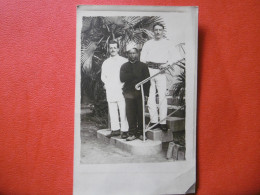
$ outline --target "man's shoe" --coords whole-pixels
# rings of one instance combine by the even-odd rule
[[[168,128],[167,124],[160,124],[160,129],[165,132],[169,131],[168,130]]]
[[[125,139],[129,136],[127,132],[122,132],[121,134],[121,138],[124,139]]]
[[[143,141],[143,135],[141,135],[140,134],[139,139]],[[145,136],[145,140],[147,140],[147,136]]]
[[[156,125],[152,128],[150,129],[155,129],[160,128],[160,125],[158,125],[160,124],[155,125],[156,123],[150,123],[150,128],[151,126]]]
[[[136,139],[136,138],[133,134],[131,137],[130,135],[127,139],[126,137],[126,141],[132,141]]]
[[[111,133],[105,137],[109,138],[117,136],[121,135],[120,134],[120,130],[114,130],[116,131],[111,131]]]

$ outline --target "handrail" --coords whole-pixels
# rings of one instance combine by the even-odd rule
[[[145,110],[144,97],[144,93],[143,84],[144,84],[156,76],[164,71],[165,71],[169,68],[171,68],[171,66],[176,65],[180,65],[177,63],[181,63],[186,60],[185,59],[185,58],[182,59],[176,62],[171,65],[169,65],[166,67],[165,67],[162,69],[156,74],[147,78],[135,85],[135,89],[138,90],[140,90],[140,85],[141,87],[142,99],[143,118],[143,142],[145,142],[146,137],[145,132],[154,127],[156,124],[151,127],[150,127],[146,129],[145,122]],[[162,121],[176,112],[180,109],[182,108],[180,108],[176,110],[167,116],[166,117],[165,119],[160,120],[157,124]]]
[[[185,61],[185,58],[182,58],[182,59],[176,62],[171,65],[169,65],[166,67],[160,70],[160,72],[156,73],[156,74],[149,77],[143,80],[135,85],[135,89],[138,90],[140,89],[140,86],[144,84],[156,76],[160,74],[169,68],[171,68],[171,66],[175,65],[179,65],[177,64],[183,61]]]
[[[145,131],[146,131],[150,130],[158,124],[163,121],[168,117],[169,117],[184,107],[184,105],[180,107],[168,115],[163,119],[162,119],[153,125],[145,129]]]

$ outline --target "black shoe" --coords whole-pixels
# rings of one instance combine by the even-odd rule
[[[117,136],[121,135],[120,134],[120,130],[114,130],[116,131],[111,131],[111,133],[105,137],[109,138]]]
[[[122,132],[121,134],[121,138],[124,139],[125,139],[129,136],[128,133],[129,132]]]
[[[160,124],[155,125],[156,123],[150,123],[150,128],[151,126],[156,125],[152,128],[150,129],[155,129],[160,128],[160,125],[158,125]]]
[[[160,129],[165,132],[169,131],[168,130],[168,128],[167,124],[160,124]]]

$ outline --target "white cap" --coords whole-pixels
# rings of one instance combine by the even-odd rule
[[[135,42],[129,42],[126,47],[126,51],[128,52],[130,50],[136,48],[134,49],[138,49],[137,46]]]

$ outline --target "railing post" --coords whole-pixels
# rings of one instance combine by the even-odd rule
[[[142,106],[143,110],[142,108],[143,112],[143,141],[144,143],[146,138],[145,135],[145,105],[144,96],[143,83],[141,86],[142,100]]]
[[[140,90],[140,85],[141,87],[142,99],[143,104],[142,102],[143,112],[143,141],[145,141],[145,134],[146,130],[145,125],[145,104],[144,97],[143,84],[144,84],[153,78],[165,71],[172,67],[172,66],[177,65],[182,68],[185,68],[185,66],[178,63],[183,63],[184,60],[185,62],[185,58],[182,59],[160,70],[161,71],[151,76],[136,84],[135,87],[136,90]],[[151,129],[160,122],[164,120],[163,118],[162,120],[161,120],[156,124],[155,124],[152,126],[146,129],[149,130]],[[170,116],[180,109],[180,108],[178,109],[167,116],[166,119],[169,115]]]

